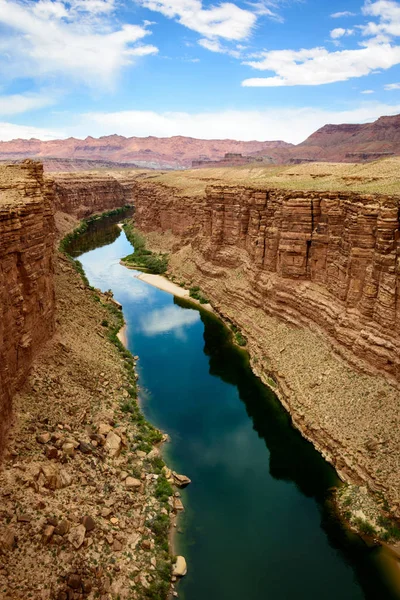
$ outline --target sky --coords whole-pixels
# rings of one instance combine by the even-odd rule
[[[62,138],[112,135],[165,137],[180,135],[209,139],[276,140],[298,143],[326,123],[358,123],[372,121],[380,116],[400,113],[400,1],[386,0],[239,0],[234,2],[194,0],[0,0],[0,140],[35,137],[44,140]]]

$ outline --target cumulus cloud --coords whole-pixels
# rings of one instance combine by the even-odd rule
[[[232,110],[196,113],[178,112],[126,111],[108,113],[100,112],[85,113],[81,118],[81,124],[69,129],[67,134],[83,137],[89,134],[93,136],[109,135],[114,133],[127,136],[149,136],[167,137],[181,135],[204,139],[210,139],[267,140],[282,139],[288,142],[299,143],[318,128],[328,123],[356,123],[374,120],[383,114],[396,114],[400,112],[400,104],[392,105],[376,102],[365,102],[353,110],[339,111],[329,111],[313,107],[299,108],[277,108],[265,110]]]
[[[385,91],[400,90],[400,83],[392,83],[384,86]]]
[[[272,71],[276,73],[275,77],[246,79],[241,84],[246,87],[270,87],[304,85],[318,85],[347,80],[353,78],[364,76],[378,69],[387,69],[400,63],[400,47],[387,44],[372,43],[366,47],[354,50],[346,50],[331,52],[322,47],[305,50],[295,51],[288,50],[265,52],[261,60],[245,62],[254,69]]]
[[[227,40],[243,40],[249,36],[256,21],[256,15],[252,12],[241,8],[234,4],[229,2],[225,2],[210,8],[203,8],[201,0],[138,0],[141,5],[149,9],[160,13],[169,18],[173,18],[186,27],[208,38],[223,38]]]
[[[20,76],[32,76],[32,71],[36,77],[59,74],[97,86],[111,85],[123,66],[131,63],[138,57],[158,52],[155,46],[142,44],[141,40],[150,33],[145,24],[139,25],[125,24],[117,29],[107,17],[114,9],[114,0],[61,0],[57,1],[43,0],[27,3],[20,0],[0,0],[0,24],[5,29],[0,41],[0,56],[3,55],[0,69],[7,77]]]
[[[378,22],[371,22],[357,28],[364,36],[370,38],[361,43],[358,48],[331,52],[323,47],[295,50],[265,51],[259,54],[256,60],[248,61],[244,63],[257,70],[272,72],[276,75],[263,78],[250,78],[243,81],[242,85],[246,87],[269,87],[307,85],[322,85],[364,76],[381,69],[386,70],[400,63],[400,46],[392,42],[393,38],[400,35],[400,4],[391,0],[378,0],[374,2],[367,0],[363,7],[363,14],[378,18]],[[354,33],[354,29],[336,28],[330,34],[332,39],[337,40]]]

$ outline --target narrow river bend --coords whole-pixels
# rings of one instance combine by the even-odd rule
[[[112,289],[116,300],[122,304],[127,327],[128,348],[139,356],[138,369],[141,401],[146,418],[170,435],[171,443],[164,446],[164,454],[170,467],[190,477],[193,483],[182,493],[186,513],[178,520],[176,551],[186,557],[189,571],[178,587],[179,596],[185,600],[393,600],[400,598],[391,587],[380,549],[368,547],[354,535],[348,533],[334,518],[329,508],[329,489],[339,483],[335,472],[300,434],[291,427],[290,419],[274,395],[251,372],[246,353],[231,344],[228,329],[212,315],[199,310],[135,278],[135,273],[119,265],[120,258],[132,252],[132,246],[112,220],[92,222],[87,232],[74,241],[69,251],[79,257],[91,285],[104,290]]]

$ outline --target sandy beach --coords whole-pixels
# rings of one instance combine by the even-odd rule
[[[198,301],[190,296],[189,290],[185,289],[170,281],[161,275],[157,275],[148,273],[141,273],[135,276],[135,277],[157,288],[172,294],[178,297],[183,298],[197,305],[210,312],[215,312],[210,304],[202,304]]]
[[[124,324],[117,334],[118,339],[119,339],[124,346],[127,347],[127,328],[126,324]]]

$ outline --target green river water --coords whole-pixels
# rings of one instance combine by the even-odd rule
[[[341,525],[331,509],[330,488],[339,484],[335,471],[291,425],[290,418],[272,392],[252,373],[246,352],[232,345],[229,331],[217,318],[135,278],[135,273],[120,265],[119,260],[133,250],[124,233],[109,219],[94,223],[70,246],[70,252],[79,257],[91,285],[105,290],[112,289],[115,299],[122,304],[127,327],[128,346],[132,353],[139,356],[138,369],[141,401],[146,418],[170,435],[171,443],[164,445],[164,454],[170,467],[190,477],[193,483],[182,492],[185,512],[178,522],[175,551],[186,556],[189,572],[178,587],[179,596],[185,600],[392,600],[400,598],[392,584],[387,561],[380,548],[371,548]]]

